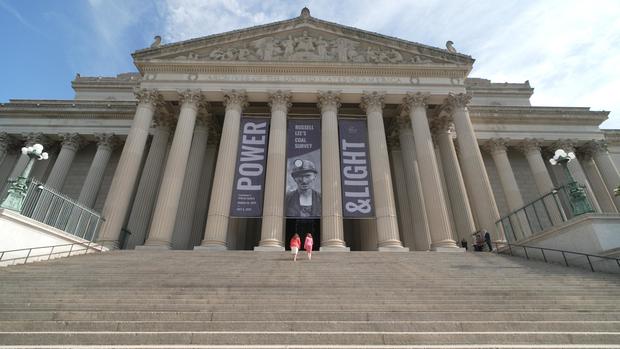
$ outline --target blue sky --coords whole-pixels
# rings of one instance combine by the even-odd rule
[[[161,35],[166,43],[257,25],[298,16],[302,6],[308,6],[314,17],[442,48],[447,40],[452,40],[458,50],[477,59],[471,76],[490,79],[495,82],[522,82],[528,79],[536,91],[532,99],[533,105],[556,106],[588,106],[595,110],[611,110],[610,118],[601,127],[620,129],[620,1],[616,0],[500,0],[423,0],[395,1],[359,0],[355,1],[311,0],[304,1],[178,0],[147,1],[138,0],[0,0],[0,33],[3,40],[0,58],[0,102],[16,99],[71,99],[73,95],[70,82],[78,72],[84,76],[113,76],[121,72],[135,71],[130,53],[150,45],[154,35]]]

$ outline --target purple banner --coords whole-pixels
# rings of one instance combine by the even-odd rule
[[[368,138],[366,120],[362,119],[339,119],[340,154],[341,172],[343,217],[350,218],[370,218],[374,216],[372,193],[372,182],[370,168],[368,144]]]
[[[237,217],[261,217],[262,215],[265,176],[268,141],[269,123],[269,119],[263,118],[258,118],[242,117],[240,125],[240,135],[237,158],[235,176],[230,211],[230,216]]]
[[[287,173],[285,206],[285,216],[293,218],[312,217],[317,218],[321,217],[321,128],[320,119],[289,119],[287,133]]]

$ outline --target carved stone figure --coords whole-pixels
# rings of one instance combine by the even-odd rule
[[[309,36],[308,35],[307,31],[303,31],[302,36],[295,39],[296,44],[295,51],[298,52],[314,52],[315,50],[314,38],[313,38]]]
[[[283,56],[286,58],[290,57],[295,51],[295,39],[294,41],[291,35],[290,36],[289,34],[288,39],[282,41],[282,45],[284,49],[284,51]]]
[[[319,39],[316,41],[317,53],[320,59],[324,59],[323,60],[327,58],[327,47],[328,43],[321,37],[323,36],[319,36]]]

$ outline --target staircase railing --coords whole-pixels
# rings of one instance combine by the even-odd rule
[[[496,252],[499,254],[508,254],[515,256],[525,257],[526,259],[541,260],[547,263],[564,265],[568,267],[579,267],[589,269],[593,272],[603,272],[620,273],[620,258],[610,257],[590,254],[586,253],[525,245],[515,244],[508,242],[495,242],[496,246]]]
[[[99,229],[104,220],[101,214],[52,189],[47,187],[35,179],[31,179],[27,182],[28,186],[24,203],[21,209],[20,214],[89,241],[96,241]],[[4,192],[0,199],[2,199],[8,193]],[[14,179],[8,181],[11,183]]]
[[[31,262],[36,261],[44,261],[56,258],[65,257],[90,253],[99,253],[103,252],[103,247],[97,243],[91,242],[78,242],[69,244],[53,245],[4,251],[0,251],[0,267],[4,266],[20,264],[26,264],[30,260]]]

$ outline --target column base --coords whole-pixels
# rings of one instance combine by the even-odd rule
[[[430,249],[432,250],[430,251],[437,252],[447,252],[452,253],[456,252],[457,253],[461,253],[466,252],[466,249],[465,248],[457,247],[434,247]]]
[[[350,252],[350,248],[345,246],[324,246],[326,247],[321,246],[319,250],[319,251],[324,252]]]
[[[409,248],[405,247],[397,246],[393,246],[391,247],[378,247],[378,251],[381,252],[408,252],[410,251]]]
[[[285,251],[285,248],[282,246],[255,246],[254,249],[254,251],[265,252],[278,252]]]
[[[229,249],[224,245],[199,245],[201,246],[196,246],[194,247],[194,251],[203,251],[207,252],[212,251],[226,251]]]
[[[138,245],[140,246],[135,246],[135,250],[171,250],[171,247],[166,245]]]

